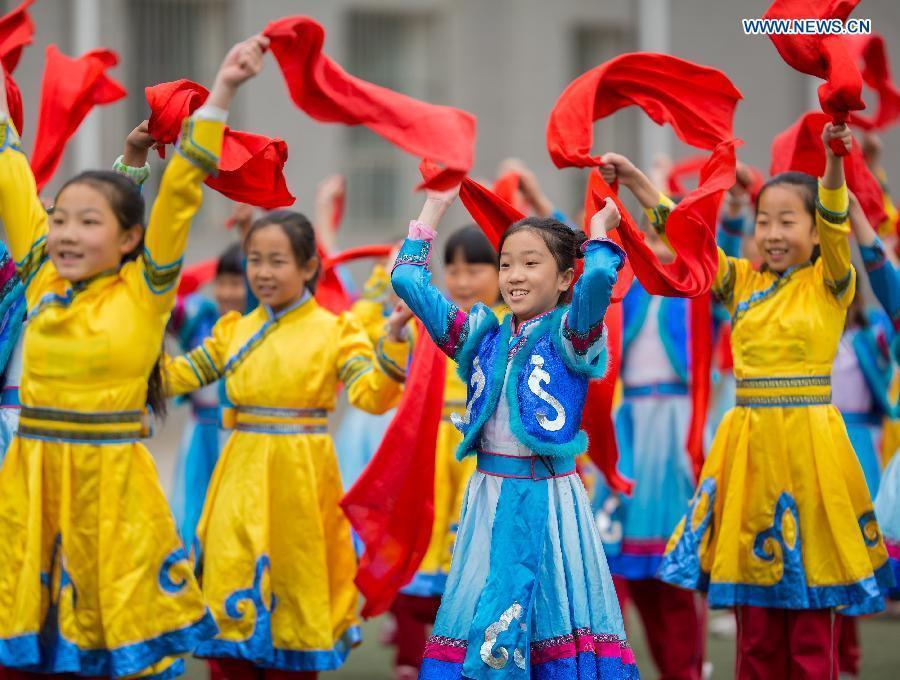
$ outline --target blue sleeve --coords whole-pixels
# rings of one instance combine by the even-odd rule
[[[431,282],[431,272],[429,266],[431,241],[406,239],[399,252],[391,274],[391,281],[394,291],[423,323],[427,331],[439,348],[453,360],[470,333],[469,316],[449,300]]]
[[[585,259],[584,270],[574,287],[571,305],[564,317],[562,332],[565,351],[575,363],[593,364],[605,347],[603,321],[610,302],[613,287],[616,282],[618,272],[625,263],[625,253],[618,245],[607,239],[587,241],[584,246]]]
[[[728,257],[740,257],[742,238],[745,233],[746,217],[742,214],[735,218],[730,218],[724,217],[720,219],[717,240],[718,244]]]
[[[896,270],[886,255],[883,245],[878,237],[871,246],[860,246],[861,255],[874,293],[879,302],[892,320],[896,322],[900,316],[900,287],[898,283]]]

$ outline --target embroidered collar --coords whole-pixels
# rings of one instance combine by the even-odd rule
[[[299,299],[287,307],[277,312],[268,305],[264,305],[265,310],[269,321],[274,322],[279,321],[287,315],[296,310],[304,306],[307,302],[311,300],[312,296],[308,288],[305,288],[303,293]]]
[[[788,268],[779,275],[775,272],[771,272],[776,277],[769,287],[765,289],[755,291],[746,299],[737,304],[732,320],[732,325],[736,324],[738,320],[752,308],[772,297],[776,293],[790,281],[796,273],[809,267],[813,264],[810,260]]]
[[[117,267],[104,270],[86,279],[75,282],[70,282],[71,289],[76,293],[81,292],[87,288],[93,283],[106,278],[118,275],[121,267]]]
[[[554,312],[557,308],[555,307],[543,313],[525,321],[520,322],[517,327],[517,320],[514,314],[510,314],[511,332],[512,339],[518,339],[519,337],[526,336],[537,324],[541,320]]]

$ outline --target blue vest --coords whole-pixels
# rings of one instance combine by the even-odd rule
[[[659,306],[658,321],[660,337],[673,371],[684,383],[688,383],[688,330],[687,326],[688,312],[688,301],[684,298],[663,297]],[[639,333],[646,319],[651,297],[635,278],[623,302],[623,363],[627,361],[628,349]]]
[[[475,453],[485,424],[497,408],[508,367],[509,375],[506,381],[506,396],[509,407],[511,430],[519,441],[536,455],[551,456],[579,455],[587,449],[587,435],[580,429],[589,378],[601,377],[605,370],[605,350],[590,367],[575,364],[561,344],[560,331],[561,319],[567,308],[562,306],[547,314],[527,335],[511,338],[511,320],[508,315],[500,324],[492,315],[471,334],[457,356],[459,375],[468,387],[466,414],[453,420],[464,436],[456,454],[459,459]]]

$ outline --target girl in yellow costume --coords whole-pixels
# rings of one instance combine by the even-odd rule
[[[261,305],[243,317],[234,312],[221,317],[204,343],[190,353],[166,362],[170,394],[182,394],[226,376],[228,401],[234,405],[233,431],[216,466],[196,533],[194,553],[204,592],[220,630],[215,639],[202,643],[194,654],[213,660],[214,671],[227,678],[258,677],[258,671],[292,671],[305,678],[339,667],[361,635],[357,624],[356,557],[351,541],[349,524],[339,507],[342,487],[332,440],[327,431],[327,412],[334,408],[340,382],[354,406],[380,413],[397,404],[403,386],[394,377],[394,366],[406,368],[409,344],[399,337],[410,314],[393,314],[387,322],[391,332],[374,350],[360,322],[350,314],[336,316],[320,307],[312,296],[319,268],[312,226],[304,216],[290,211],[275,211],[258,220],[245,236],[248,281]]]
[[[732,343],[738,402],[721,423],[688,512],[671,537],[658,577],[670,583],[707,592],[710,606],[738,608],[737,678],[836,678],[833,609],[852,606],[860,611],[875,611],[883,606],[878,586],[890,579],[885,547],[875,519],[866,483],[838,411],[831,405],[830,373],[857,277],[850,263],[847,216],[848,201],[841,160],[832,153],[827,142],[837,138],[849,149],[849,129],[827,125],[823,133],[828,163],[817,189],[814,178],[794,172],[774,177],[763,188],[758,196],[755,238],[766,265],[755,272],[748,261],[719,255],[719,270],[712,290],[732,314]],[[663,224],[671,203],[654,188],[633,166],[624,173],[656,223]]]
[[[22,408],[19,427],[0,474],[0,665],[25,671],[119,677],[135,674],[171,677],[181,670],[168,656],[187,652],[216,631],[180,541],[148,451],[138,442],[147,430],[148,376],[153,404],[164,329],[172,307],[190,222],[201,202],[201,182],[216,169],[228,106],[238,86],[260,70],[266,39],[253,38],[236,46],[224,61],[206,105],[186,122],[176,155],[166,170],[145,234],[141,193],[132,180],[112,172],[88,171],[69,181],[58,194],[50,221],[37,197],[34,180],[9,117],[4,93],[0,94],[0,212],[26,293],[29,310],[20,393]]]

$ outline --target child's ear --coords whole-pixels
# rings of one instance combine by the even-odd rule
[[[819,233],[817,227],[814,222],[812,229],[812,240],[814,245],[818,246],[820,243]]]
[[[139,225],[134,225],[120,232],[119,243],[119,251],[123,256],[135,250],[138,246],[143,236],[143,228]]]
[[[574,280],[575,274],[574,268],[571,268],[562,273],[559,287],[560,291],[567,291],[572,285]]]

